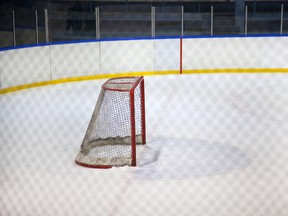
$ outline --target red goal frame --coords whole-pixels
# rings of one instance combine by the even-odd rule
[[[136,77],[129,76],[131,77],[126,77],[112,78],[108,80],[102,85],[102,89],[106,91],[110,91],[129,92],[130,108],[131,133],[131,166],[135,166],[137,165],[136,158],[136,132],[135,111],[135,90],[140,84],[140,98],[141,120],[141,127],[142,145],[146,144],[146,123],[145,118],[146,120],[145,111],[145,103],[144,76]],[[81,166],[92,168],[105,169],[111,168],[114,166],[112,165],[97,165],[84,163],[79,161],[75,160],[76,164],[80,165]],[[131,85],[131,87],[129,88],[118,88],[116,87],[120,84],[127,85]],[[120,82],[118,81],[124,78],[125,79],[131,79],[131,82]],[[113,88],[113,84],[118,84],[114,86]]]

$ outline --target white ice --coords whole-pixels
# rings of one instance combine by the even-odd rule
[[[288,210],[288,89],[288,74],[274,73],[276,74],[219,74],[150,76],[145,78],[147,137],[147,145],[138,147],[138,167],[126,167],[101,170],[80,167],[74,163],[88,124],[101,87],[105,80],[79,82],[35,88],[2,95],[0,97],[0,216],[14,215],[31,216],[45,215],[49,216],[80,215],[118,216],[123,215],[152,216],[161,215],[170,216],[174,215],[213,216],[288,216]]]

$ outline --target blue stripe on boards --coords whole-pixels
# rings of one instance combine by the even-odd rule
[[[12,46],[0,48],[0,52],[5,51],[11,50],[28,48],[45,46],[56,45],[74,44],[81,43],[99,42],[120,41],[141,40],[152,40],[173,39],[181,39],[179,38],[187,39],[191,39],[196,38],[194,39],[207,38],[212,38],[210,39],[217,38],[242,38],[257,37],[261,38],[262,37],[288,37],[288,34],[281,34],[283,35],[275,34],[250,34],[248,35],[216,35],[212,36],[206,35],[181,36],[166,36],[146,37],[141,37],[121,38],[104,38],[100,39],[80,40],[73,40],[69,41],[53,42],[46,43],[32,44],[22,45],[16,46]]]

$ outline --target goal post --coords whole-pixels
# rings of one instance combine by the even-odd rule
[[[110,168],[114,166],[136,166],[136,144],[146,144],[145,105],[144,76],[138,77],[129,77],[113,78],[108,80],[103,84],[95,107],[89,124],[87,129],[78,154],[76,157],[75,162],[79,165],[94,168]]]

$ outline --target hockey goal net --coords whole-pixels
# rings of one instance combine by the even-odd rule
[[[136,144],[145,144],[145,106],[144,83],[144,78],[142,77],[126,77],[110,79],[103,84],[94,110],[79,152],[75,160],[77,164],[88,167],[97,168],[110,168],[114,166],[136,166]]]

